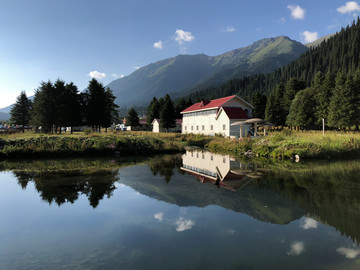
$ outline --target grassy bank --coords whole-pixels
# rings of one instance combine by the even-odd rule
[[[0,158],[4,159],[11,158],[45,157],[92,156],[136,155],[149,154],[172,153],[184,151],[186,146],[194,146],[203,147],[209,151],[237,155],[241,155],[247,152],[257,156],[286,159],[292,158],[297,155],[304,159],[319,158],[339,158],[353,156],[360,156],[360,133],[347,133],[327,132],[323,137],[321,132],[288,132],[271,132],[267,137],[236,139],[228,139],[220,137],[209,137],[197,135],[185,135],[168,133],[136,132],[116,132],[88,134],[80,133],[73,134],[45,135],[30,133],[21,133],[4,136],[0,139]]]
[[[285,132],[274,132],[265,137],[261,137],[253,139],[229,140],[222,138],[215,138],[206,145],[206,148],[211,151],[237,154],[243,154],[249,151],[254,155],[259,156],[285,159],[292,158],[296,155],[298,155],[302,158],[309,159],[339,158],[353,156],[360,156],[360,133],[350,133],[328,132],[323,137],[322,132],[315,131],[301,132],[293,132],[287,131]]]
[[[200,136],[165,133],[158,134],[150,132],[110,132],[106,133],[101,133],[86,134],[82,133],[68,134],[47,135],[31,133],[20,133],[7,135],[0,138],[0,158],[5,159],[11,158],[58,157],[97,156],[139,155],[146,154],[174,153],[184,151],[186,146],[198,146],[202,147],[211,140],[209,138]]]

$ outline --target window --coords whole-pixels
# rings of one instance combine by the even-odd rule
[[[185,132],[187,130],[187,126],[185,126]]]
[[[226,128],[226,125],[223,125],[223,130],[227,129]]]
[[[213,130],[213,125],[212,126],[211,124],[210,129]]]
[[[193,130],[193,126],[191,126],[191,130]]]
[[[211,156],[211,161],[213,161],[213,156]]]
[[[226,158],[223,158],[223,163],[226,163]]]
[[[205,127],[204,129],[204,125],[202,125],[202,129],[204,132]]]
[[[202,159],[204,159],[204,154],[202,154]]]
[[[196,130],[199,130],[199,126],[196,126]]]

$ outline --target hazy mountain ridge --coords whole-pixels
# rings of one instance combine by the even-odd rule
[[[289,39],[288,37],[280,36],[281,37],[263,39],[243,48],[236,49],[217,56],[208,56],[204,54],[188,55],[180,55],[153,63],[143,67],[137,70],[128,76],[115,80],[106,86],[112,89],[114,94],[117,98],[116,102],[122,106],[142,105],[147,103],[154,96],[159,97],[163,96],[167,93],[186,92],[192,91],[197,88],[221,83],[231,78],[260,73],[265,73],[270,72],[292,61],[309,49],[298,42]]]

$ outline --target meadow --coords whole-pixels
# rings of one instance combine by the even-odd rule
[[[183,152],[187,146],[203,148],[213,152],[232,154],[236,156],[245,154],[253,156],[283,159],[293,159],[297,155],[302,159],[321,159],[355,157],[360,154],[360,132],[343,132],[327,131],[324,137],[321,131],[294,131],[286,130],[269,132],[267,136],[261,136],[254,138],[230,139],[219,136],[209,136],[173,133],[157,133],[142,131],[110,132],[93,133],[83,132],[55,134],[41,134],[30,132],[10,134],[2,134],[0,141],[0,158],[56,157],[77,156],[100,156],[133,155],[170,153]]]

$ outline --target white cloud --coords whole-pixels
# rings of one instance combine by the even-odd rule
[[[193,221],[184,219],[185,218],[181,217],[175,221],[176,226],[177,224],[176,231],[180,232],[191,229],[195,224]]]
[[[299,34],[301,35],[303,40],[307,43],[313,42],[314,41],[318,39],[318,33],[316,32],[305,31],[302,33]]]
[[[178,28],[175,32],[176,36],[175,37],[175,42],[176,40],[179,44],[183,44],[185,42],[191,42],[195,38],[192,34],[191,32],[187,32],[183,30],[179,29]]]
[[[140,66],[134,66],[133,69],[137,70],[141,68]]]
[[[311,218],[305,218],[304,223],[300,225],[301,228],[306,230],[308,229],[312,229],[310,228],[316,229],[318,226],[318,222]]]
[[[282,17],[279,21],[279,23],[285,23],[286,21],[286,19]]]
[[[118,76],[119,75],[112,73],[114,74],[111,74],[112,77],[117,78]]]
[[[158,49],[162,49],[163,48],[163,44],[161,40],[159,41],[154,43],[153,46],[154,48]]]
[[[161,212],[154,214],[154,218],[160,221],[160,223],[163,219],[163,213]]]
[[[124,78],[126,76],[124,74],[120,74],[120,78]]]
[[[343,255],[347,258],[349,259],[353,259],[360,255],[360,250],[357,250],[349,248],[342,247],[335,250],[340,254]]]
[[[304,243],[302,242],[295,242],[291,244],[290,248],[291,248],[289,252],[287,252],[287,255],[294,256],[296,255],[297,256],[301,254],[304,250],[305,249],[304,247]]]
[[[343,6],[339,6],[341,7],[337,8],[337,11],[342,14],[349,13],[349,14],[354,12],[356,11],[360,11],[360,6],[357,2],[353,1],[348,1],[350,2],[345,2],[347,3]]]
[[[104,78],[107,76],[105,75],[107,74],[96,71],[91,71],[88,75],[92,78],[99,79]]]
[[[222,32],[233,32],[237,30],[232,26],[228,26],[224,29],[222,29]]]
[[[294,19],[304,19],[305,17],[305,9],[302,8],[298,5],[288,5],[287,8],[290,9],[291,13],[291,17]]]

